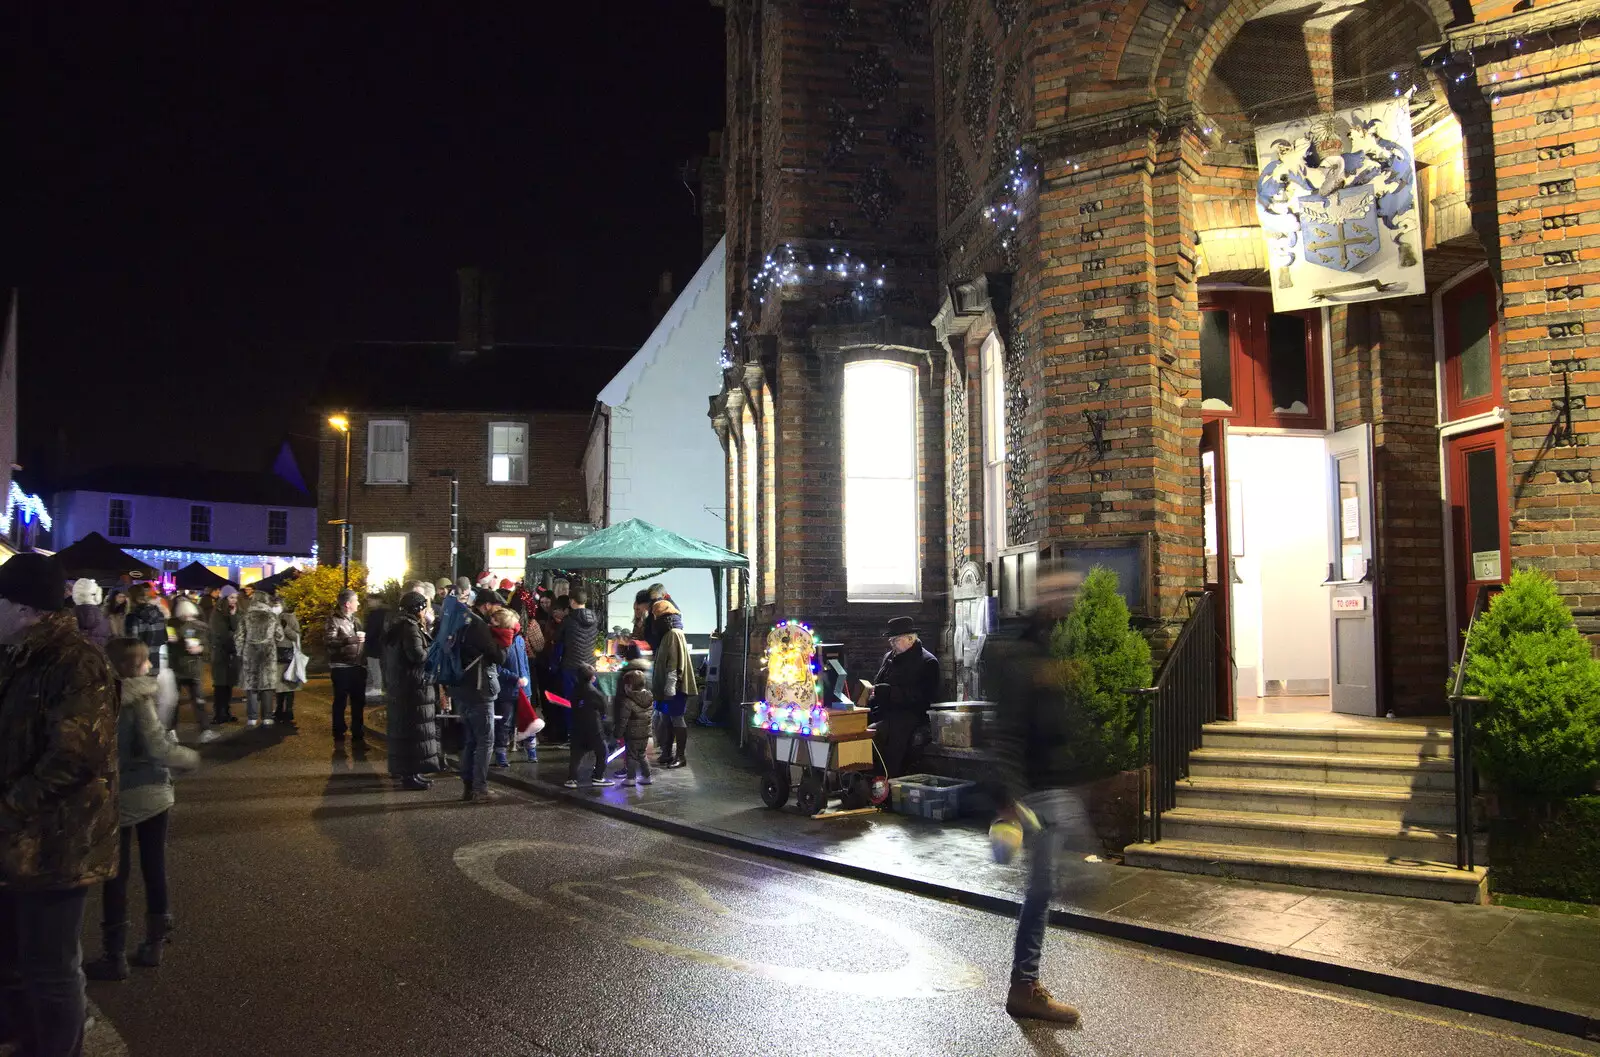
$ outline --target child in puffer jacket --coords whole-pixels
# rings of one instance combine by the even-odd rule
[[[613,729],[625,747],[626,763],[625,785],[650,785],[653,781],[646,751],[650,737],[655,713],[655,701],[649,685],[648,666],[640,661],[633,661],[623,668],[613,704]]]
[[[499,666],[499,689],[494,705],[493,753],[491,767],[504,768],[509,767],[509,752],[516,735],[516,720],[519,697],[529,692],[530,676],[526,646],[521,633],[521,626],[516,613],[507,607],[494,611],[490,621],[490,631],[505,651],[505,663]],[[536,750],[531,750],[529,760],[536,759]],[[536,744],[530,740],[530,747]]]

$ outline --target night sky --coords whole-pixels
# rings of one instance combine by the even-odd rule
[[[455,268],[474,263],[500,270],[499,339],[634,346],[649,334],[658,273],[670,269],[681,287],[700,262],[700,219],[682,171],[723,121],[723,14],[706,0],[637,0],[576,4],[533,3],[406,5],[377,17],[338,16],[282,5],[140,5],[27,3],[4,19],[16,28],[7,93],[13,199],[5,213],[4,284],[21,288],[20,437],[29,482],[110,463],[198,463],[220,468],[263,469],[283,434],[315,432],[304,410],[328,353],[354,340],[450,340],[456,332]]]

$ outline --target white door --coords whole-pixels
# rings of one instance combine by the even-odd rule
[[[1379,693],[1376,598],[1377,552],[1373,521],[1372,484],[1372,430],[1370,424],[1363,424],[1330,434],[1326,441],[1332,509],[1328,587],[1332,612],[1332,710],[1371,717],[1378,715]]]

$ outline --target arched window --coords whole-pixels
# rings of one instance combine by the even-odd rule
[[[915,366],[888,360],[864,360],[847,363],[844,369],[842,428],[844,475],[844,532],[847,596],[850,601],[920,601],[919,565],[917,374]]]
[[[759,604],[762,598],[760,583],[763,570],[761,551],[761,536],[759,528],[760,470],[759,448],[756,423],[747,404],[743,410],[742,427],[741,459],[744,476],[743,483],[742,536],[750,563],[749,604]]]

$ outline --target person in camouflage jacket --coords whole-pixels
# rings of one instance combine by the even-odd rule
[[[62,580],[56,560],[29,552],[0,565],[0,1043],[13,1042],[20,1053],[76,1053],[81,1044],[85,1012],[80,937],[88,887],[114,875],[118,857],[117,685],[105,653],[85,638],[72,611],[59,609]]]

